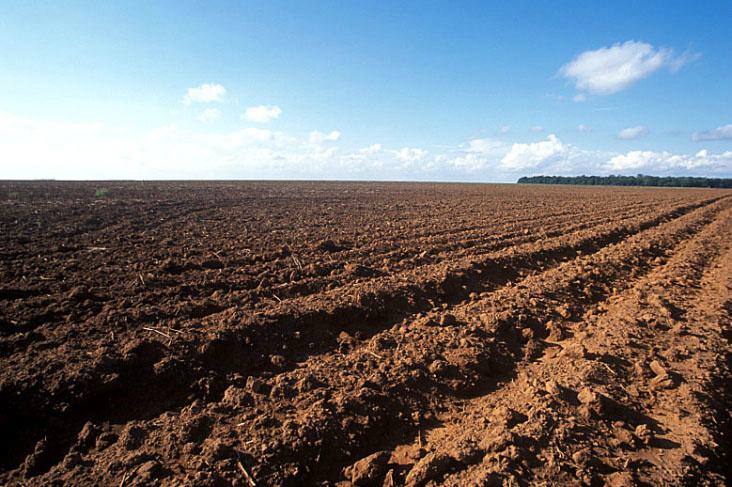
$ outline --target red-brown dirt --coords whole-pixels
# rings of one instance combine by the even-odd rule
[[[377,183],[197,182],[96,183],[0,182],[0,485],[17,486],[520,486],[590,486],[724,485],[729,482],[732,307],[732,191],[712,190]]]

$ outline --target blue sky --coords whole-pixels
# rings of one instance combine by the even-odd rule
[[[0,178],[96,179],[101,178],[186,178],[435,180],[506,182],[531,174],[664,174],[732,177],[732,2],[536,2],[305,2],[91,2],[7,2],[0,7]]]

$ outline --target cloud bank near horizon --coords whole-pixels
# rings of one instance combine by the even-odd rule
[[[153,129],[141,136],[132,136],[125,130],[98,124],[76,124],[36,121],[0,111],[0,160],[13,162],[4,166],[0,178],[15,179],[55,178],[62,179],[348,179],[375,180],[433,180],[514,182],[518,177],[535,175],[624,174],[685,175],[723,177],[732,175],[732,151],[712,153],[705,148],[693,154],[633,150],[623,153],[610,153],[584,149],[563,141],[553,133],[542,139],[529,143],[490,138],[474,138],[454,147],[441,147],[437,150],[417,147],[387,147],[379,142],[354,150],[340,149],[337,144],[343,140],[343,134],[336,129],[329,132],[314,130],[302,137],[262,128],[247,127],[222,133],[205,133],[170,125]]]

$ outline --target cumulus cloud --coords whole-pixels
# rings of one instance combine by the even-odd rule
[[[397,160],[410,163],[411,162],[417,161],[423,158],[427,155],[427,151],[423,149],[419,148],[411,148],[405,147],[398,151],[392,151]]]
[[[663,67],[667,67],[672,72],[678,71],[683,65],[698,58],[700,55],[688,52],[674,58],[673,50],[666,48],[655,48],[650,44],[631,40],[621,44],[617,43],[611,46],[583,52],[573,60],[560,68],[560,74],[565,77],[574,81],[577,89],[593,94],[604,95],[612,94],[625,89]]]
[[[329,142],[336,141],[341,138],[341,134],[339,131],[335,130],[328,134],[315,130],[310,132],[309,136],[309,140],[311,144],[320,144],[324,142]]]
[[[371,154],[379,152],[382,150],[382,145],[377,143],[370,146],[359,149],[359,152],[363,154]]]
[[[695,132],[692,136],[692,140],[697,141],[707,141],[728,140],[732,140],[732,124],[728,124],[712,130]]]
[[[606,170],[623,172],[629,170],[660,171],[665,172],[675,169],[696,170],[700,169],[715,170],[729,170],[732,166],[732,151],[719,154],[709,154],[707,150],[702,150],[693,155],[679,155],[668,152],[638,151],[632,151],[614,156],[603,165]]]
[[[578,169],[586,173],[598,173],[599,163],[605,160],[609,154],[582,150],[575,146],[563,142],[554,134],[549,134],[546,139],[537,142],[509,144],[500,140],[488,139],[477,139],[458,151],[451,151],[445,154],[438,154],[434,159],[440,161],[444,166],[454,169],[455,173],[476,177],[482,174],[490,174],[499,180],[514,181],[520,175],[550,174],[565,175],[575,174]],[[452,156],[450,152],[458,153]]]
[[[617,133],[615,137],[618,139],[626,140],[630,140],[637,139],[644,136],[648,134],[648,129],[644,126],[638,126],[626,128]]]
[[[484,170],[492,164],[496,160],[478,153],[466,153],[448,160],[448,163],[458,171],[464,171],[473,173]]]
[[[470,139],[468,143],[456,150],[457,155],[452,156],[445,154],[440,154],[435,157],[435,162],[443,165],[460,172],[476,174],[489,168],[496,165],[500,158],[504,156],[510,148],[509,144],[497,139],[487,138]]]
[[[208,108],[203,111],[198,117],[200,121],[205,122],[218,119],[221,117],[222,113],[220,110],[213,108]]]
[[[584,124],[579,124],[577,128],[578,131],[581,132],[590,132],[593,130],[592,127],[589,126]]]
[[[508,153],[501,159],[500,163],[501,167],[517,170],[532,168],[561,157],[567,153],[568,149],[554,134],[550,134],[545,141],[533,143],[514,143]]]
[[[338,179],[391,180],[515,181],[519,176],[541,174],[573,175],[582,174],[627,174],[688,175],[725,177],[732,173],[732,151],[714,155],[705,150],[689,155],[666,152],[634,151],[620,154],[586,150],[562,141],[555,134],[534,142],[513,144],[490,138],[468,140],[463,144],[428,150],[420,147],[391,148],[376,144],[353,150],[343,150],[332,144],[313,144],[309,135],[295,137],[282,132],[256,127],[213,133],[167,125],[139,133],[100,124],[71,124],[32,120],[0,111],[0,179],[58,178],[62,179]],[[316,141],[338,140],[339,132],[327,134],[317,132]]]
[[[261,123],[268,123],[274,121],[281,115],[282,111],[279,106],[265,105],[256,106],[248,107],[242,117],[245,120]]]
[[[194,102],[204,103],[213,102],[222,102],[224,97],[227,93],[226,88],[219,84],[209,83],[205,83],[200,86],[195,88],[189,88],[183,99],[183,104],[188,105]]]

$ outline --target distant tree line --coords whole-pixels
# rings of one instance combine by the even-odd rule
[[[547,184],[570,185],[595,185],[618,186],[676,187],[724,188],[732,188],[732,179],[693,177],[660,177],[640,174],[636,176],[622,176],[618,175],[602,176],[544,176],[522,177],[518,179],[517,184]]]

